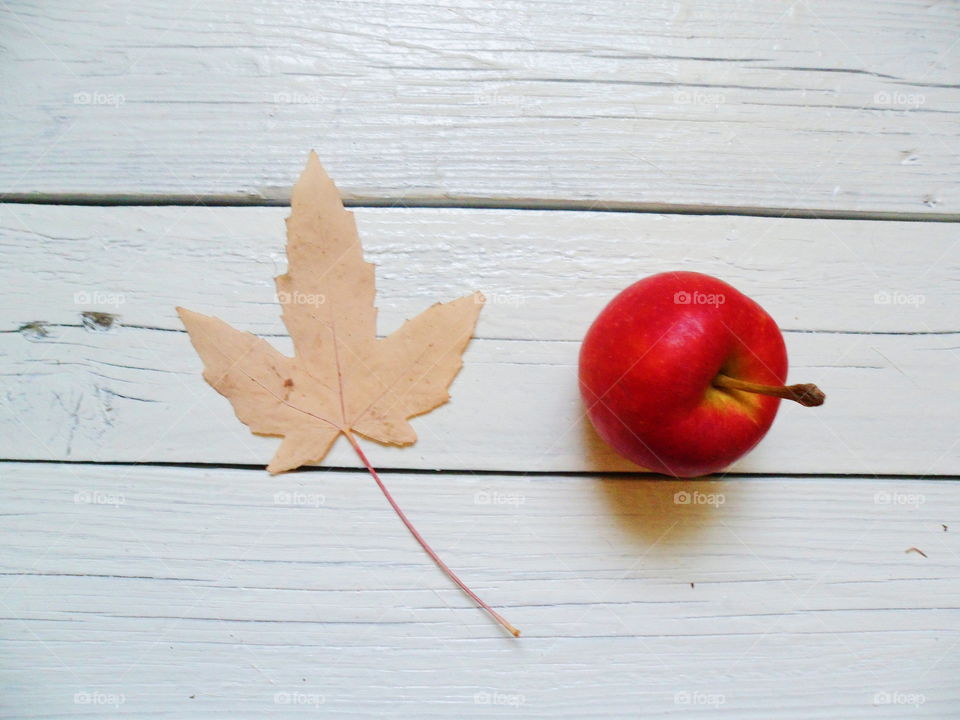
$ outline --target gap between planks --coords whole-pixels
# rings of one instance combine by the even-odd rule
[[[960,475],[950,474],[866,473],[821,472],[726,472],[694,478],[675,478],[641,470],[631,471],[515,470],[395,467],[376,468],[379,474],[487,476],[546,478],[556,477],[569,478],[586,478],[628,480],[664,480],[668,482],[713,482],[727,479],[734,480],[763,480],[774,476],[779,479],[837,479],[857,481],[886,480],[915,480],[960,481]],[[147,467],[189,469],[211,469],[266,471],[266,464],[209,462],[145,461],[141,462],[117,461],[38,459],[0,458],[0,465],[15,464],[122,467]],[[367,475],[369,471],[363,467],[314,465],[301,467],[283,474],[292,475],[312,473],[347,473]]]
[[[780,327],[781,334],[820,335],[909,336],[943,336],[960,334],[960,330],[912,331],[875,331],[804,328],[790,328]],[[85,325],[81,323],[61,323],[38,321],[32,321],[18,326],[0,330],[0,334],[24,333],[38,322],[46,329],[84,329]],[[122,323],[114,318],[111,322],[111,328],[123,328],[155,332],[187,334],[185,329]],[[502,342],[532,342],[526,338],[492,336],[476,334],[470,339],[475,340]],[[537,342],[569,344],[580,344],[582,340],[559,338],[537,338]],[[258,333],[256,335],[263,338],[291,338],[288,333]],[[378,333],[376,339],[384,339],[389,335]],[[110,313],[101,313],[110,316],[114,315]]]
[[[507,200],[501,198],[409,196],[394,197],[358,196],[343,194],[342,199],[346,208],[465,209],[597,212],[708,216],[736,216],[805,219],[959,223],[960,213],[939,213],[865,210],[855,211],[803,208],[627,202],[623,201],[561,200],[522,198]],[[163,207],[167,206],[240,207],[289,207],[289,197],[272,199],[255,196],[221,195],[133,194],[35,193],[0,193],[0,203],[44,205],[107,207]]]

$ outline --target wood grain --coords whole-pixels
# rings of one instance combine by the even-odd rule
[[[949,0],[743,2],[504,0],[386,0],[63,3],[10,0],[0,10],[0,227],[0,717],[395,718],[716,718],[720,720],[847,720],[957,717],[960,706],[959,439],[956,400],[960,391],[960,185],[957,174],[960,5]],[[322,467],[270,478],[262,469],[279,441],[252,436],[206,383],[173,306],[215,314],[290,351],[271,280],[284,270],[283,219],[284,203],[311,147],[353,205],[356,213],[368,259],[377,263],[379,327],[384,334],[432,303],[479,289],[489,298],[448,405],[413,421],[420,441],[403,451],[365,445],[399,503],[440,554],[478,593],[524,631],[510,639],[431,564],[346,446],[335,448]],[[784,406],[768,438],[719,482],[648,479],[604,447],[584,421],[575,383],[578,345],[590,321],[615,293],[640,277],[677,268],[718,275],[760,302],[785,329],[793,381],[817,381],[829,396],[818,411]]]
[[[393,515],[368,476],[353,472],[303,472],[270,479],[261,471],[5,464],[0,464],[4,498],[0,585],[5,701],[18,717],[112,713],[111,696],[122,713],[145,717],[299,716],[311,711],[337,717],[498,717],[688,717],[704,711],[718,718],[948,718],[959,701],[957,539],[960,517],[955,482],[760,478],[719,483],[650,481],[605,478],[390,474],[385,479],[423,532],[452,566],[525,632],[517,642],[509,639],[435,569]],[[675,502],[675,493],[688,493],[693,503]]]
[[[960,388],[957,345],[958,261],[957,225],[945,224],[516,211],[365,209],[356,212],[368,257],[377,263],[381,328],[386,333],[429,304],[480,289],[490,298],[453,389],[453,402],[413,422],[420,441],[409,449],[372,447],[372,460],[381,467],[532,471],[635,470],[600,443],[584,421],[575,382],[579,339],[594,316],[614,293],[643,275],[673,268],[696,269],[723,277],[761,302],[786,329],[792,381],[816,382],[828,393],[828,403],[817,410],[785,405],[769,438],[732,469],[744,473],[960,474],[954,399]],[[222,317],[240,328],[266,335],[284,352],[290,351],[272,291],[272,275],[283,270],[281,208],[81,208],[2,206],[0,240],[17,263],[3,271],[0,346],[6,369],[6,389],[0,411],[0,458],[264,464],[279,441],[252,436],[235,418],[228,403],[202,381],[200,364],[172,308],[177,304]],[[111,310],[121,317],[107,331],[80,313]],[[355,466],[353,452],[345,445],[335,447],[326,464]]]
[[[123,8],[97,4],[4,3],[2,24],[4,113],[0,121],[0,192],[16,198],[110,198],[123,201],[285,201],[306,151],[313,147],[351,200],[362,203],[466,204],[681,209],[807,214],[860,213],[958,218],[960,207],[956,167],[960,10],[956,3],[920,0],[861,2],[621,2],[614,0],[577,4],[548,0],[438,3],[385,1],[168,3],[151,0]]]

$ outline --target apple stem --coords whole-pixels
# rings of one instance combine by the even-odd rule
[[[416,529],[396,502],[367,458],[352,432],[345,429],[344,433],[363,464],[373,477],[383,494],[402,522],[428,555],[444,572],[457,585],[475,602],[515,637],[519,637],[520,631],[475,594],[446,564],[429,545]]]
[[[784,386],[765,385],[742,380],[718,373],[714,379],[713,384],[718,387],[768,395],[795,401],[804,406],[811,407],[823,405],[826,396],[815,384],[807,383]]]

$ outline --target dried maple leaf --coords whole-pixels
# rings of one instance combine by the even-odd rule
[[[476,596],[437,556],[402,512],[363,453],[354,433],[385,444],[408,445],[416,441],[416,434],[407,419],[433,409],[449,400],[447,389],[462,365],[461,356],[471,337],[485,298],[478,292],[447,303],[436,303],[383,340],[376,337],[375,281],[373,264],[365,262],[353,215],[343,207],[336,187],[313,151],[292,193],[291,214],[287,219],[288,272],[275,278],[283,319],[293,341],[294,357],[286,357],[257,335],[236,330],[222,320],[178,307],[178,312],[203,363],[205,380],[230,401],[238,418],[255,433],[284,437],[267,469],[273,474],[321,461],[339,434],[344,434],[403,522],[432,558],[469,595],[516,636],[519,632]]]

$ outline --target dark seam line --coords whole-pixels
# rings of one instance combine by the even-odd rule
[[[602,471],[494,470],[395,468],[377,468],[378,473],[389,474],[434,475],[462,475],[527,477],[606,478],[649,480],[673,480],[679,482],[716,481],[723,479],[751,479],[774,478],[803,479],[861,479],[866,481],[895,479],[960,481],[960,475],[944,474],[866,473],[828,473],[731,472],[713,476],[680,479],[653,473],[637,471]],[[126,467],[159,467],[164,468],[265,470],[266,465],[242,463],[219,463],[156,461],[140,462],[30,459],[0,458],[0,464],[39,464]],[[342,472],[367,475],[368,471],[363,466],[312,466],[299,468],[284,474],[296,474]]]
[[[709,216],[736,216],[811,219],[960,223],[960,213],[935,213],[900,211],[855,211],[799,208],[774,208],[746,206],[705,206],[693,204],[647,203],[612,201],[528,199],[519,200],[482,198],[371,198],[344,198],[345,208],[445,209],[460,210],[474,209],[573,212],[604,212]],[[229,195],[189,196],[179,195],[128,195],[53,193],[48,194],[10,193],[0,195],[0,203],[76,206],[117,207],[193,206],[215,207],[289,207],[289,199]]]

